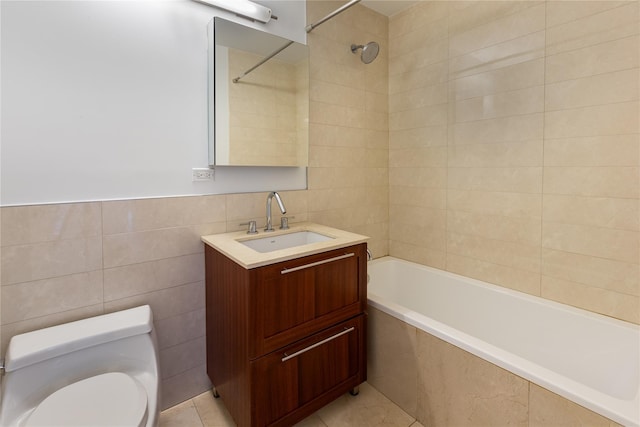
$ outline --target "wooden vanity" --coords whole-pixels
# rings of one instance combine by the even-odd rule
[[[323,233],[328,234],[333,230],[337,237],[329,242],[316,243],[262,254],[248,252],[237,240],[248,237],[243,233],[231,233],[227,235],[205,236],[206,285],[207,371],[216,391],[239,426],[291,426],[366,380],[366,262],[366,237],[322,227]],[[315,227],[308,223],[304,228]]]

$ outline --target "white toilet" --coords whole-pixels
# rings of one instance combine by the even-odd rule
[[[152,313],[149,305],[135,308],[13,336],[6,352],[0,411],[0,426],[123,426],[148,427],[157,426],[159,419],[159,367],[155,334],[152,327]]]

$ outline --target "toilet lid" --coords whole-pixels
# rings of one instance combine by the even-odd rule
[[[27,420],[26,425],[30,427],[59,425],[70,426],[140,426],[146,423],[147,413],[147,394],[143,386],[135,379],[123,373],[107,373],[88,378],[77,382],[58,390],[50,395],[38,405]]]

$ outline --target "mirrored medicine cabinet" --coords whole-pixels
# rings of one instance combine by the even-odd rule
[[[209,52],[208,56],[209,102],[208,114],[209,126],[209,164],[215,166],[259,166],[304,167],[308,164],[309,106],[309,66],[307,46],[217,17],[208,24]]]

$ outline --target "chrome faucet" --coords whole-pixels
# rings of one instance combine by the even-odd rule
[[[264,230],[266,232],[273,232],[274,230],[272,226],[271,203],[274,196],[279,206],[280,211],[284,214],[286,213],[286,209],[282,201],[282,200],[277,192],[270,192],[267,197],[266,208],[266,226]]]

